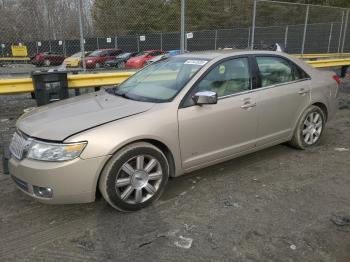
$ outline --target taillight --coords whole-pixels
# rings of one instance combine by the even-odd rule
[[[339,76],[335,74],[334,76],[333,74],[333,78],[337,83],[339,86],[341,84],[341,80]]]

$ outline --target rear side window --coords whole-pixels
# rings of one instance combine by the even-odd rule
[[[121,54],[121,50],[112,50],[110,51],[109,52],[109,56],[119,56],[117,55]]]
[[[278,84],[285,83],[300,79],[301,76],[297,76],[296,72],[293,65],[289,61],[279,57],[273,57],[270,56],[266,57],[255,57],[259,68],[261,79],[261,87],[264,87]]]
[[[300,68],[297,65],[293,64],[294,76],[295,80],[300,80],[309,78],[311,77]]]
[[[162,53],[158,51],[155,51],[151,53],[148,55],[153,56],[157,56],[161,54],[162,54]]]
[[[108,51],[102,51],[101,54],[100,52],[98,56],[103,57],[104,56],[108,56]]]

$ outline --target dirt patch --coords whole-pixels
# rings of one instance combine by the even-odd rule
[[[153,206],[136,213],[119,213],[112,209],[102,200],[90,204],[76,205],[59,205],[53,206],[39,204],[18,191],[9,177],[0,173],[0,261],[200,261],[350,261],[350,225],[337,226],[333,221],[335,215],[350,216],[350,175],[350,151],[335,148],[350,148],[350,108],[344,107],[328,125],[320,144],[313,148],[303,151],[293,149],[285,145],[280,145],[171,180],[162,198]],[[0,115],[1,147],[8,143],[16,121],[23,109],[35,105],[28,95],[0,97]],[[340,98],[349,104],[350,97],[344,93]]]

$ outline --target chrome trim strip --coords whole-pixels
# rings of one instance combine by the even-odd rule
[[[259,91],[269,89],[276,87],[282,86],[290,84],[292,84],[305,81],[311,80],[311,78],[304,78],[306,79],[301,79],[292,81],[279,84],[267,86],[266,87],[262,87],[254,89],[252,89],[248,90],[233,94],[224,96],[218,97],[218,101],[219,100],[231,97],[242,95]]]

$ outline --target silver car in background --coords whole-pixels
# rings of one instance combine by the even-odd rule
[[[17,123],[17,130],[9,147],[12,154],[9,165],[12,178],[22,191],[44,203],[81,203],[94,201],[97,191],[101,192],[106,201],[117,210],[134,211],[148,206],[161,195],[169,178],[177,176],[281,143],[286,142],[299,149],[304,149],[318,143],[323,133],[326,122],[334,116],[337,108],[338,82],[333,73],[316,70],[303,62],[286,54],[266,51],[187,53],[159,61],[138,72],[116,88],[76,97],[38,108],[22,116]]]

